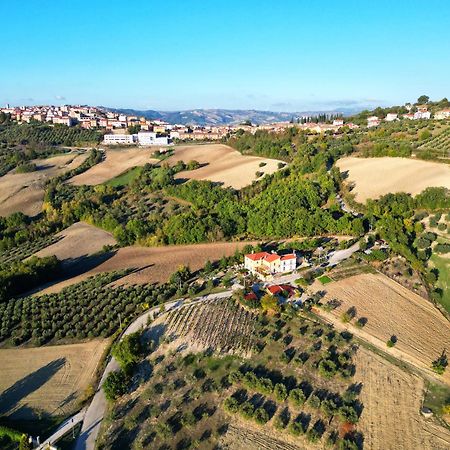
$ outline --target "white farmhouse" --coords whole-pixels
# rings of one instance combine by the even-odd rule
[[[251,272],[256,274],[265,276],[271,274],[292,272],[297,268],[297,257],[295,252],[283,255],[280,255],[275,252],[271,253],[265,252],[246,254],[244,257],[244,267]]]
[[[380,123],[380,119],[376,116],[372,116],[367,118],[367,127],[377,127]]]
[[[388,113],[385,118],[385,121],[390,122],[397,120],[398,120],[398,114],[394,113]]]
[[[166,136],[157,136],[157,133],[153,132],[138,132],[137,136],[137,140],[139,144],[139,145],[143,146],[164,145],[168,145],[171,143],[170,139]]]
[[[128,145],[135,144],[137,139],[137,135],[121,134],[105,134],[103,143],[106,145]]]

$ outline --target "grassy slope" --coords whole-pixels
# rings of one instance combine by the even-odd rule
[[[435,253],[432,254],[431,260],[433,264],[439,271],[439,278],[437,283],[438,287],[443,290],[443,294],[442,298],[440,302],[449,313],[450,311],[450,259],[445,257],[439,256]]]
[[[114,178],[104,183],[106,185],[112,186],[114,187],[125,186],[135,179],[140,175],[142,171],[142,167],[137,166],[139,167],[134,167],[126,171]]]

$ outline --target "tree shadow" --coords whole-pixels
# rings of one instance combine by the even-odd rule
[[[64,358],[59,358],[42,367],[18,381],[0,394],[0,414],[9,414],[13,413],[15,408],[21,400],[44,385],[65,365],[66,359]]]

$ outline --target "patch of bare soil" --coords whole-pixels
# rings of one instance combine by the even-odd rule
[[[208,144],[206,145],[189,145],[176,147],[174,155],[167,159],[167,163],[172,165],[179,161],[189,162],[194,160],[205,166],[198,169],[190,171],[185,171],[177,174],[175,178],[184,179],[208,180],[222,184],[226,187],[230,186],[236,189],[240,189],[250,184],[257,179],[256,172],[260,172],[264,174],[271,174],[278,170],[278,164],[284,162],[277,160],[252,156],[245,156],[228,146],[220,144]],[[265,164],[261,167],[260,168],[260,164]]]
[[[93,254],[101,250],[106,245],[115,245],[116,241],[112,235],[105,231],[84,222],[77,222],[56,235],[56,237],[62,237],[57,242],[35,253],[35,256],[42,257],[55,255],[60,261],[72,260]]]
[[[86,171],[70,179],[68,182],[77,185],[97,185],[105,182],[121,174],[132,167],[143,166],[147,163],[156,163],[160,161],[151,157],[155,149],[147,148],[129,148],[125,149],[105,149],[105,159],[101,162],[92,167]]]
[[[303,445],[296,445],[294,442],[290,443],[273,436],[271,432],[265,428],[263,432],[250,428],[248,424],[244,425],[240,424],[237,420],[229,424],[227,432],[220,442],[220,449],[239,450],[298,450],[308,448],[318,448],[315,446],[309,444],[307,448]]]
[[[49,346],[34,348],[0,349],[0,364],[1,368],[0,387],[0,413],[12,418],[22,420],[29,420],[38,417],[40,413],[55,415],[66,415],[73,411],[82,397],[85,391],[93,381],[98,364],[107,346],[107,340],[93,340],[89,342],[67,345]]]
[[[121,248],[109,259],[82,274],[51,286],[39,292],[39,294],[58,292],[65,287],[79,282],[99,273],[127,269],[135,269],[133,273],[119,280],[116,284],[131,284],[162,283],[168,281],[170,275],[182,265],[189,266],[191,270],[199,270],[208,260],[213,261],[218,260],[224,256],[230,256],[235,253],[236,249],[241,249],[246,245],[253,242],[223,242],[219,243],[159,247],[144,247],[134,246]]]
[[[425,419],[420,413],[424,391],[424,382],[420,377],[408,373],[382,358],[360,347],[356,356],[356,365],[355,382],[362,384],[360,399],[364,406],[357,429],[364,434],[364,448],[375,450],[421,449],[426,450],[442,450],[450,448],[450,431],[437,423],[432,419]]]
[[[37,166],[37,170],[27,173],[16,173],[12,171],[0,178],[0,216],[7,216],[15,212],[22,212],[27,215],[34,216],[41,212],[44,195],[44,185],[46,180],[75,168],[82,164],[88,155],[82,154],[69,153],[44,159],[39,159],[31,161]]]

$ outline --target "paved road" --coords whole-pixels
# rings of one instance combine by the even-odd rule
[[[338,264],[344,260],[349,258],[352,254],[359,250],[360,247],[359,242],[357,242],[348,248],[343,250],[338,250],[333,253],[329,259],[328,264],[328,266],[334,266]]]
[[[62,423],[53,435],[43,442],[37,448],[37,450],[41,450],[45,448],[54,442],[58,440],[66,434],[74,427],[84,419],[86,412],[85,408],[78,413],[68,419]]]
[[[114,357],[111,357],[106,367],[99,384],[96,392],[85,414],[81,431],[76,443],[75,450],[95,450],[95,444],[106,409],[107,401],[102,386],[109,373],[120,368]],[[208,300],[215,300],[228,297],[232,295],[232,290],[226,291],[197,298],[191,301],[181,299],[168,302],[163,304],[166,312],[170,310],[179,308],[203,301]],[[159,312],[161,305],[158,305],[147,311],[130,324],[120,338],[140,330],[146,327],[149,319],[153,319],[155,313]]]

